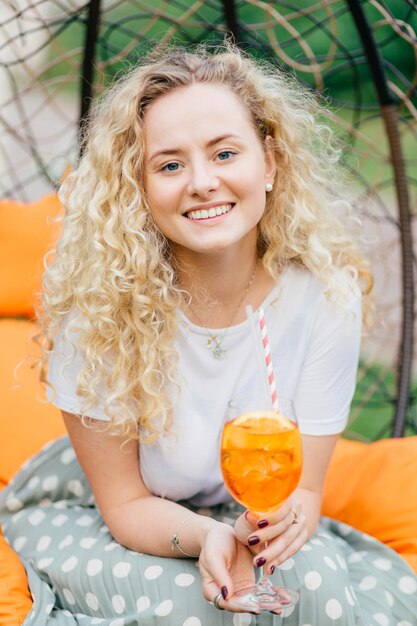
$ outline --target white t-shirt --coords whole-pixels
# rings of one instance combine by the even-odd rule
[[[222,360],[216,360],[207,348],[209,331],[193,324],[179,311],[179,334],[174,343],[180,357],[178,376],[181,390],[176,403],[170,433],[161,435],[155,443],[140,446],[140,467],[143,480],[150,491],[156,495],[175,501],[186,500],[197,506],[208,506],[229,501],[230,497],[224,486],[219,465],[219,446],[227,405],[232,396],[258,394],[264,391],[264,373],[260,369],[248,320],[224,330],[215,329],[212,334],[223,335],[223,347],[227,352]],[[310,435],[326,435],[339,433],[345,428],[355,384],[360,344],[361,322],[361,305],[360,294],[348,305],[334,304],[325,297],[323,284],[308,271],[288,266],[263,303],[277,385],[278,396],[293,399],[301,432]],[[76,394],[76,381],[83,357],[80,351],[76,352],[68,366],[62,370],[62,359],[74,353],[60,335],[56,339],[54,351],[50,357],[48,378],[55,391],[49,394],[50,400],[60,409],[77,414],[81,413],[81,401]],[[107,420],[100,398],[105,390],[98,392],[97,406],[87,413],[89,417]]]

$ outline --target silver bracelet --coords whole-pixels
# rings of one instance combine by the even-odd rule
[[[187,552],[181,547],[179,537],[179,531],[183,524],[184,524],[192,518],[194,517],[198,517],[197,515],[193,513],[193,514],[187,517],[183,520],[180,523],[177,529],[171,539],[172,550],[174,550],[174,548],[177,548],[180,552],[186,556],[193,558],[198,558],[199,555],[194,555]]]

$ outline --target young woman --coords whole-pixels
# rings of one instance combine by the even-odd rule
[[[53,598],[43,613],[90,624],[163,624],[193,626],[281,623],[282,617],[269,613],[240,616],[228,600],[242,581],[251,582],[262,563],[275,581],[300,590],[301,599],[284,623],[315,626],[384,624],[372,616],[384,613],[387,625],[411,618],[415,607],[392,582],[409,570],[401,559],[373,540],[337,523],[319,524],[323,483],[335,441],[346,425],[358,361],[362,313],[361,292],[366,294],[371,275],[344,228],[351,207],[338,170],[339,151],[315,97],[278,69],[255,62],[230,45],[219,51],[170,49],[149,57],[113,86],[95,108],[85,140],[84,157],[63,184],[60,195],[66,210],[62,237],[44,283],[43,317],[50,399],[62,410],[69,437],[52,445],[24,469],[14,488],[14,501],[26,503],[4,530],[12,541],[24,533],[19,552],[30,568],[39,613],[41,590]],[[303,441],[304,471],[297,491],[279,509],[260,520],[231,502],[219,469],[219,439],[231,395],[255,395],[263,384],[244,307],[265,309],[279,395],[294,399]],[[363,581],[370,570],[375,581],[371,593]],[[372,564],[377,554],[390,565],[379,569]]]

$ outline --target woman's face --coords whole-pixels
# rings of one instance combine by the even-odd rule
[[[239,247],[252,241],[255,248],[257,237],[257,225],[263,215],[266,201],[265,182],[273,182],[276,167],[272,150],[265,150],[256,132],[247,109],[237,96],[225,86],[208,83],[198,83],[175,89],[159,98],[148,107],[144,119],[145,157],[145,189],[155,223],[163,234],[173,243],[179,253],[184,248],[198,254],[218,253],[235,246]]]

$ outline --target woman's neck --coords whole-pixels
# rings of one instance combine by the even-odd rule
[[[236,303],[236,298],[240,295],[247,285],[254,270],[257,263],[256,254],[248,258],[244,258],[239,261],[230,257],[221,259],[214,257],[201,259],[201,262],[191,264],[181,261],[177,266],[181,286],[193,297],[198,299],[198,294],[204,292],[211,301],[217,301],[224,305]]]
[[[219,255],[194,255],[189,259],[187,254],[177,255],[177,269],[181,286],[190,299],[185,296],[183,310],[186,315],[190,320],[198,325],[213,328],[221,328],[242,322],[246,317],[245,308],[249,303],[254,309],[260,305],[273,286],[274,282],[265,272],[261,261],[257,259],[256,250],[249,254],[234,254],[229,250]]]

